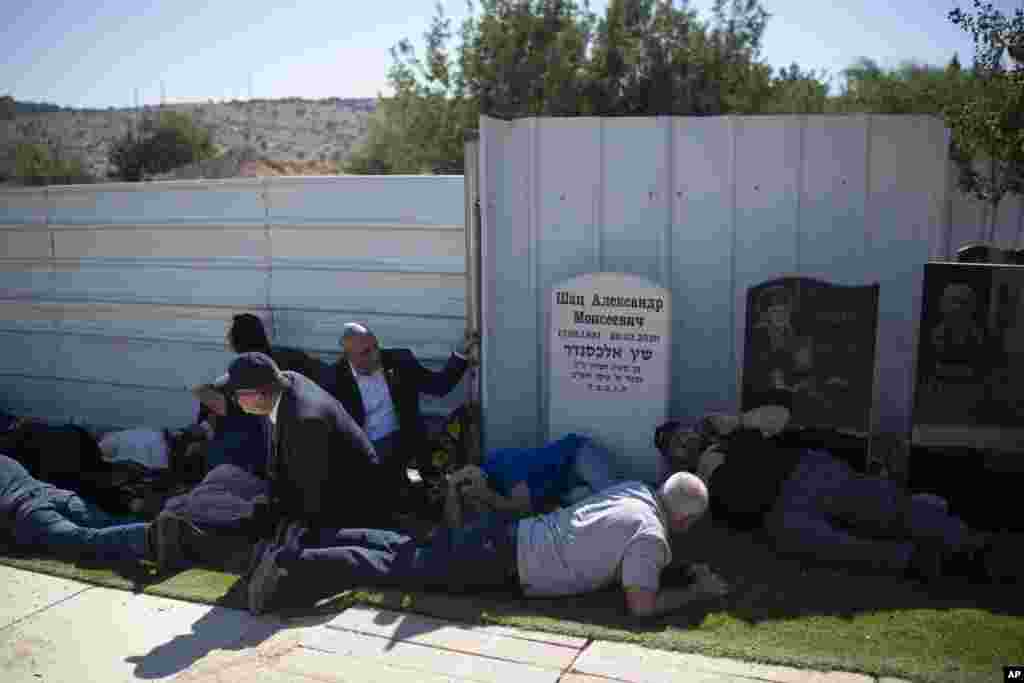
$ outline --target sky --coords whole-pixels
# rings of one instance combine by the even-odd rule
[[[175,102],[256,98],[356,98],[390,94],[386,81],[391,45],[407,37],[420,48],[437,0],[297,0],[292,4],[263,0],[205,2],[198,0],[5,0],[0,31],[0,94],[10,94],[19,100],[42,101],[73,107],[125,107],[139,105]],[[868,56],[886,67],[908,60],[944,66],[956,51],[966,67],[974,51],[969,35],[950,23],[945,15],[958,4],[967,9],[967,0],[761,0],[770,15],[763,41],[762,59],[776,68],[797,62],[802,68],[824,70],[836,77],[859,57]],[[467,15],[466,0],[440,0],[455,29]],[[1024,5],[1024,0],[991,0],[1006,13]],[[712,0],[696,0],[689,4],[707,19]],[[591,8],[603,15],[607,0],[591,0]]]

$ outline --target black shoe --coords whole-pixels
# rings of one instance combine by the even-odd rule
[[[248,580],[248,605],[250,612],[254,615],[260,615],[265,611],[276,593],[281,578],[287,575],[287,571],[277,565],[277,559],[283,547],[266,540],[258,544],[254,552],[254,566]]]
[[[947,552],[939,545],[927,542],[922,542],[915,545],[906,573],[912,578],[928,583],[935,583],[946,576]]]
[[[151,525],[152,541],[151,548],[159,571],[163,572],[182,567],[187,564],[185,549],[185,538],[188,532],[188,523],[167,513],[161,513]]]

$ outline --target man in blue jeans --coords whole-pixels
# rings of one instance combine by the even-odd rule
[[[295,523],[283,528],[275,541],[264,541],[255,549],[249,579],[249,609],[256,614],[263,612],[284,587],[329,595],[343,589],[362,585],[441,589],[457,592],[504,587],[519,589],[528,597],[565,596],[595,591],[616,583],[621,584],[630,613],[648,617],[676,610],[698,598],[717,597],[728,591],[723,581],[705,568],[696,572],[695,583],[683,589],[663,586],[660,573],[673,561],[669,535],[686,531],[707,508],[707,490],[697,477],[688,473],[675,473],[656,489],[637,481],[619,483],[572,506],[547,514],[515,520],[500,514],[488,514],[469,527],[440,529],[427,544],[420,544],[413,538],[385,530],[347,529],[312,532]]]
[[[83,500],[75,493],[35,479],[19,462],[0,453],[0,534],[11,537],[16,545],[46,550],[66,559],[84,559],[120,563],[130,563],[152,557],[147,533],[150,525],[146,523],[126,523]]]

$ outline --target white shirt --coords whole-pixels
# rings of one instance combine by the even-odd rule
[[[372,441],[376,441],[398,430],[399,426],[391,395],[382,368],[370,375],[361,374],[350,364],[350,368],[356,380],[363,402],[366,415],[365,428],[368,438]]]
[[[279,391],[275,400],[271,411],[268,417],[272,425],[276,426],[277,415],[280,403],[283,396],[283,391]]]

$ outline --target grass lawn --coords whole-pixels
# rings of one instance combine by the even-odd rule
[[[998,680],[1004,665],[1024,662],[1024,597],[1020,585],[978,586],[955,582],[941,587],[929,587],[894,577],[853,575],[832,569],[803,567],[798,562],[779,558],[754,535],[727,531],[704,519],[676,544],[677,554],[695,561],[705,561],[734,585],[731,596],[649,622],[627,616],[619,590],[571,598],[528,600],[510,593],[451,595],[441,593],[355,590],[344,593],[314,611],[340,610],[356,602],[393,607],[474,623],[500,624],[594,638],[632,642],[652,647],[808,668],[838,669],[938,683]],[[158,581],[149,575],[121,576],[111,571],[4,553],[0,548],[0,563],[110,586],[225,606],[244,607],[244,586],[235,573],[245,562],[244,551],[226,559],[222,569],[192,569]]]

